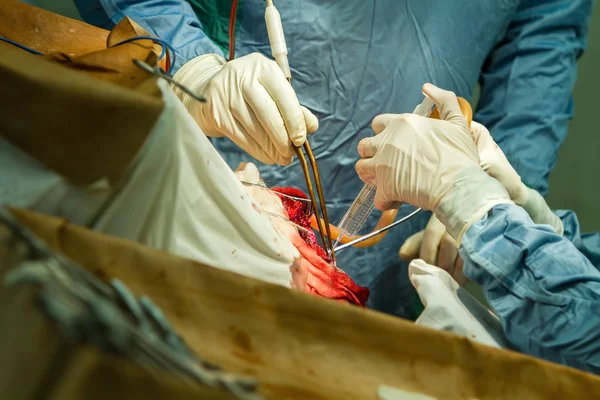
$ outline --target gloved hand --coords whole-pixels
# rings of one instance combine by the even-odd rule
[[[414,324],[426,326],[438,330],[449,331],[476,341],[496,347],[501,347],[480,321],[461,300],[458,293],[460,282],[435,266],[427,264],[422,260],[418,259],[411,262],[408,268],[409,279],[415,288],[424,307],[423,311]]]
[[[438,267],[447,272],[462,286],[468,281],[462,272],[464,263],[458,252],[458,247],[454,238],[448,234],[445,226],[444,226],[433,213],[425,229],[411,236],[405,241],[400,249],[399,254],[400,258],[408,262],[417,259],[421,259],[427,263]]]
[[[174,77],[177,82],[206,98],[207,103],[200,103],[174,86],[174,90],[206,135],[213,137],[226,136],[256,159],[266,164],[289,165],[292,161],[294,153],[293,145],[300,146],[305,142],[307,134],[315,132],[318,127],[318,120],[307,108],[301,107],[293,89],[275,62],[257,53],[253,53],[228,62],[220,56],[213,54],[200,56],[183,65]]]
[[[550,209],[541,195],[536,191],[525,186],[522,182],[520,177],[510,164],[505,155],[493,139],[486,127],[474,121],[471,125],[471,133],[478,149],[481,167],[491,176],[498,180],[506,189],[514,202],[525,209],[535,223],[551,225],[560,236],[564,230],[562,222]],[[462,260],[458,254],[456,243],[452,241],[442,225],[433,214],[425,230],[413,235],[406,240],[399,251],[400,258],[406,261],[420,258],[431,264],[436,265],[450,273]]]
[[[562,235],[564,232],[563,224],[560,218],[553,213],[541,195],[536,191],[523,184],[520,177],[510,164],[505,155],[498,145],[494,141],[486,127],[476,122],[472,122],[471,127],[471,132],[478,149],[481,162],[481,167],[491,176],[498,180],[506,189],[515,203],[523,208],[527,211],[533,222],[537,224],[544,224],[551,225],[558,235]]]
[[[449,233],[459,244],[463,233],[470,225],[478,220],[495,205],[503,203],[512,203],[507,192],[498,181],[490,177],[481,169],[477,150],[454,93],[440,89],[430,84],[425,84],[422,91],[435,102],[442,120],[421,117],[413,114],[391,115],[381,115],[375,118],[372,125],[377,136],[364,139],[359,143],[358,150],[361,158],[356,165],[356,170],[363,181],[376,187],[375,206],[382,210],[397,207],[404,202],[429,210],[434,211]]]

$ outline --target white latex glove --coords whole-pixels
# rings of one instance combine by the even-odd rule
[[[498,181],[488,176],[479,165],[480,160],[466,120],[462,114],[455,94],[438,88],[430,84],[425,84],[422,91],[435,102],[442,120],[421,117],[413,114],[391,115],[380,115],[373,120],[373,128],[377,136],[361,140],[357,148],[362,159],[356,163],[356,170],[361,180],[376,187],[375,206],[382,210],[398,207],[404,202],[435,212],[459,246],[464,231],[497,204],[512,203],[507,192]]]
[[[520,177],[510,164],[505,155],[493,139],[487,129],[482,125],[474,121],[471,125],[471,133],[478,149],[481,167],[491,176],[498,180],[506,189],[514,202],[524,208],[535,223],[551,225],[560,236],[564,230],[562,222],[550,209],[541,195],[535,190],[528,188],[523,184]],[[453,271],[461,270],[463,262],[458,253],[456,242],[448,235],[444,226],[433,214],[425,230],[414,234],[405,241],[399,252],[400,258],[407,261],[419,258],[430,264],[436,265],[453,275]],[[464,282],[460,276],[454,278],[460,283]]]
[[[451,332],[494,347],[501,347],[494,337],[478,319],[469,310],[462,302],[458,296],[459,284],[447,273],[434,266],[428,264],[418,258],[410,263],[408,271],[410,280],[417,291],[424,308],[422,313],[415,322],[416,324],[430,327],[434,329]]]
[[[514,202],[525,209],[535,224],[547,224],[552,226],[559,235],[563,235],[564,229],[563,224],[559,217],[553,213],[541,195],[536,191],[523,184],[520,177],[510,164],[503,152],[493,139],[485,126],[474,121],[471,123],[471,132],[479,153],[482,168],[491,176],[498,180],[506,189]]]
[[[429,264],[437,266],[449,274],[462,286],[469,281],[463,274],[463,267],[464,263],[458,252],[458,247],[454,238],[448,234],[445,226],[444,226],[433,213],[425,229],[409,237],[404,243],[400,249],[399,254],[400,258],[408,262],[416,259],[420,259]]]
[[[213,54],[204,55],[196,58],[183,65],[174,77],[176,81],[206,98],[207,103],[200,103],[174,86],[174,90],[206,135],[213,137],[226,136],[256,159],[266,164],[289,165],[292,161],[294,153],[293,145],[300,146],[305,142],[307,134],[315,132],[318,127],[318,120],[309,110],[300,105],[293,89],[275,62],[257,53],[253,53],[228,62],[220,56]]]

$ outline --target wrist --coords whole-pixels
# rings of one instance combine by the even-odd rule
[[[207,87],[212,78],[225,66],[226,60],[222,57],[216,54],[207,54],[195,58],[184,64],[173,77],[175,81],[197,94],[202,95],[206,92]],[[195,100],[175,86],[171,86],[174,91],[188,110]]]
[[[526,185],[519,181],[519,184],[512,190],[507,189],[510,195],[511,199],[517,205],[522,207],[528,202],[530,189]]]
[[[562,236],[564,232],[564,226],[561,219],[553,213],[542,196],[535,190],[527,188],[528,193],[526,202],[521,205],[522,207],[528,214],[534,223],[538,224],[549,225],[554,229],[557,234]]]
[[[469,167],[461,172],[457,177],[450,191],[440,202],[434,211],[439,220],[445,225],[448,232],[457,242],[457,247],[460,247],[460,242],[465,231],[474,223],[480,219],[494,206],[500,204],[514,204],[507,191],[501,183],[489,175],[479,167]]]

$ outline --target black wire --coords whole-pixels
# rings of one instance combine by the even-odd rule
[[[0,36],[0,40],[20,48],[33,54],[38,55],[44,55],[44,54],[36,50],[30,48],[21,44],[6,38]]]
[[[130,38],[109,47],[113,47],[139,40],[150,40],[160,44],[162,48],[162,52],[160,58],[161,60],[165,53],[167,48],[170,52],[172,57],[171,57],[169,69],[168,73],[170,74],[174,66],[175,62],[175,56],[176,58],[175,52],[173,48],[169,43],[162,39],[156,37],[148,36],[139,36]]]

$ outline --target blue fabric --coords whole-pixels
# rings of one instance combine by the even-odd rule
[[[116,24],[127,16],[143,27],[150,33],[169,42],[175,51],[175,61],[171,70],[173,74],[186,62],[199,55],[213,53],[223,56],[222,50],[203,33],[201,24],[188,3],[182,0],[73,0],[84,20],[90,24],[110,30]]]
[[[590,233],[582,234],[580,231],[580,226],[576,215],[573,211],[565,210],[558,210],[554,213],[559,216],[563,222],[564,228],[564,232],[563,236],[569,239],[582,254],[600,271],[600,233]]]
[[[584,47],[592,0],[477,0],[459,2],[434,0],[300,0],[275,2],[282,19],[288,47],[294,87],[301,103],[317,114],[321,129],[309,139],[317,158],[324,185],[330,219],[338,222],[363,185],[354,171],[359,140],[373,134],[369,124],[377,114],[411,112],[422,99],[421,85],[430,82],[470,100],[477,82],[481,80],[483,94],[476,117],[491,127],[491,131],[528,185],[543,192],[547,186],[547,174],[554,164],[555,153],[566,134],[567,121],[572,111],[571,94],[576,68],[575,61]],[[406,238],[426,225],[429,215],[423,212],[407,224],[393,230],[377,246],[367,249],[352,249],[340,254],[338,263],[357,283],[371,288],[370,307],[404,317],[416,317],[411,311],[416,294],[408,279],[407,265],[398,259],[398,250]],[[214,50],[200,30],[199,23],[183,0],[77,0],[81,14],[92,23],[117,22],[125,13],[153,32],[171,41],[187,58]],[[236,41],[236,57],[256,52],[271,56],[264,18],[265,0],[241,0],[239,4]],[[290,167],[259,166],[265,182],[270,185],[305,187],[300,165],[295,161]],[[214,143],[230,166],[236,168],[240,161],[254,161],[227,139],[214,139]],[[411,207],[402,207],[400,217],[411,211]],[[370,221],[371,228],[379,215],[375,214]]]
[[[524,183],[543,195],[547,195],[549,174],[555,164],[558,149],[566,137],[569,119],[573,116],[573,101],[571,93],[576,77],[576,60],[583,52],[593,1],[563,0],[557,1],[523,0],[512,17],[504,37],[487,59],[481,74],[481,98],[475,118],[489,129],[498,145],[503,149],[509,161],[522,177]]]
[[[600,373],[600,270],[590,260],[598,263],[600,252],[600,234],[580,235],[577,221],[573,213],[559,213],[565,224],[567,237],[558,236],[549,226],[535,225],[524,210],[514,205],[497,205],[482,220],[472,225],[464,235],[459,251],[465,262],[463,271],[467,277],[481,285],[486,299],[499,316],[508,340],[520,351],[545,359],[595,373]]]

